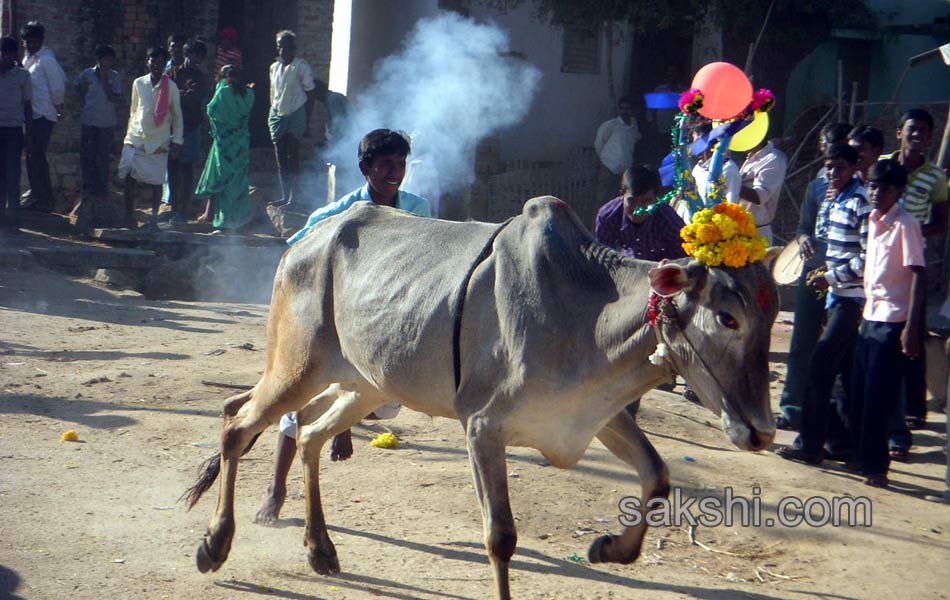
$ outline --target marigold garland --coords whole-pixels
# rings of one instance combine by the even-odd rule
[[[683,241],[682,247],[686,253],[707,265],[714,267],[722,265],[738,268],[765,258],[768,244],[766,238],[758,235],[754,219],[748,210],[737,204],[726,202],[722,202],[712,207],[698,211],[693,217],[690,223],[682,228],[680,234]]]

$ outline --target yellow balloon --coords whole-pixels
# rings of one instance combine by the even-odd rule
[[[729,151],[740,152],[745,152],[757,146],[766,137],[769,127],[769,122],[768,113],[764,112],[756,112],[753,121],[734,135],[729,146]]]

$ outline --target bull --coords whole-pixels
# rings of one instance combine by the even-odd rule
[[[771,326],[778,312],[777,291],[768,269],[760,262],[741,268],[711,268],[690,258],[661,264],[627,258],[597,243],[564,202],[547,196],[527,201],[521,214],[501,225],[424,219],[365,202],[320,223],[284,255],[276,272],[267,327],[266,368],[254,388],[226,400],[220,452],[185,496],[191,508],[223,470],[216,510],[195,557],[200,572],[216,571],[227,558],[235,530],[234,495],[239,460],[261,432],[287,411],[299,411],[298,443],[305,471],[306,503],[305,543],[311,567],[321,575],[340,572],[338,557],[328,533],[320,497],[319,460],[323,444],[390,399],[429,415],[459,419],[462,426],[483,518],[484,541],[493,572],[496,599],[509,599],[509,565],[517,540],[507,487],[506,446],[534,447],[554,466],[567,469],[578,462],[594,437],[640,474],[644,511],[650,499],[669,495],[669,470],[625,407],[677,373],[684,377],[706,407],[721,417],[724,432],[739,449],[757,451],[769,446],[776,432],[769,399],[768,355]],[[596,539],[587,551],[590,562],[632,563],[639,556],[646,529],[643,518],[638,524]]]

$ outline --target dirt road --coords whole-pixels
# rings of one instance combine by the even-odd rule
[[[193,481],[197,465],[217,447],[220,408],[228,392],[201,381],[252,385],[263,367],[265,305],[147,302],[135,293],[116,293],[50,270],[2,268],[0,279],[0,598],[51,599],[282,599],[327,598],[469,599],[490,597],[491,578],[481,541],[481,524],[459,424],[406,411],[385,426],[400,434],[400,450],[373,449],[368,442],[384,425],[374,424],[354,429],[355,457],[342,464],[323,462],[325,507],[344,573],[330,579],[310,572],[302,543],[302,473],[294,468],[280,526],[271,530],[252,524],[272,467],[276,428],[268,430],[242,464],[237,491],[238,530],[231,555],[218,574],[200,575],[194,567],[194,552],[213,509],[213,497],[206,498],[189,514],[175,500]],[[671,468],[674,484],[684,496],[722,498],[730,485],[736,495],[759,498],[768,517],[783,498],[866,496],[873,504],[871,527],[697,527],[693,544],[684,526],[650,530],[641,559],[634,565],[593,566],[577,560],[600,532],[618,532],[619,501],[640,494],[636,476],[595,441],[578,468],[564,472],[551,467],[534,451],[513,448],[509,454],[510,488],[520,538],[511,575],[516,598],[700,598],[836,598],[948,598],[950,542],[950,506],[928,503],[922,496],[943,491],[942,417],[932,413],[930,429],[917,434],[912,463],[893,466],[893,490],[870,489],[832,463],[821,470],[783,461],[771,453],[741,453],[730,446],[712,414],[669,393],[652,392],[645,401],[640,422]],[[773,342],[773,398],[777,401],[790,325],[778,323]],[[61,442],[60,435],[71,428],[79,434],[78,443]]]

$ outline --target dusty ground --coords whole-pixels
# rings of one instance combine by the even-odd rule
[[[349,598],[458,599],[490,597],[490,574],[481,544],[481,525],[458,424],[406,411],[387,425],[400,435],[404,445],[396,452],[372,448],[367,441],[382,428],[376,424],[354,430],[355,456],[344,464],[323,463],[325,507],[345,574],[328,579],[310,572],[302,545],[302,474],[295,466],[280,528],[268,529],[252,524],[272,467],[276,428],[267,431],[242,465],[237,498],[238,531],[230,559],[216,575],[200,575],[194,567],[194,552],[213,509],[213,494],[188,514],[175,502],[217,443],[220,406],[228,393],[201,381],[252,384],[263,366],[265,306],[144,301],[135,293],[118,294],[46,269],[0,269],[0,598],[57,599],[147,598],[260,599]],[[950,542],[950,506],[928,503],[922,496],[943,490],[943,417],[931,413],[930,429],[917,435],[912,464],[895,464],[892,491],[872,490],[833,465],[819,470],[781,460],[771,453],[745,454],[730,447],[711,414],[671,394],[653,392],[645,400],[641,422],[672,471],[673,481],[686,495],[719,496],[728,485],[747,497],[757,485],[768,516],[782,497],[866,495],[874,502],[872,527],[698,528],[694,546],[682,528],[650,530],[640,562],[629,566],[593,566],[567,559],[583,555],[600,531],[616,531],[619,498],[640,493],[636,476],[595,441],[578,468],[564,472],[547,465],[536,452],[517,448],[510,451],[511,493],[520,536],[511,576],[516,598],[750,598],[760,600],[779,598],[948,598]],[[773,342],[773,399],[778,399],[790,326],[779,322]],[[78,431],[80,443],[61,442],[60,435],[69,428]]]

